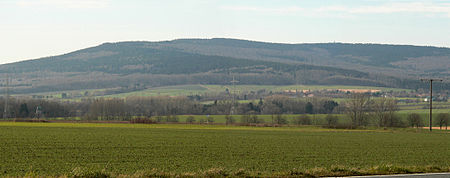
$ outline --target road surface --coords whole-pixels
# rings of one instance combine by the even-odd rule
[[[409,177],[416,178],[450,178],[450,172],[448,173],[429,173],[411,174],[405,174],[387,175],[383,175],[365,176],[353,176],[356,177],[373,178],[405,178]]]

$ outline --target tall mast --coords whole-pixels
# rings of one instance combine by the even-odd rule
[[[233,80],[231,82],[233,86],[233,94],[232,107],[230,111],[231,112],[230,115],[233,115],[234,113],[236,96],[236,83],[240,82],[236,80],[235,81],[235,76],[233,76]]]
[[[9,118],[9,101],[8,103],[9,97],[9,76],[10,75],[6,74],[6,81],[5,94],[5,98],[4,109],[3,118]]]

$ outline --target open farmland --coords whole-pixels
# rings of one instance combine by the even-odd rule
[[[209,121],[209,124],[226,124],[226,115],[177,115],[178,120],[177,123],[188,123],[188,117],[193,117],[192,124],[207,124]],[[306,116],[311,121],[311,125],[321,126],[325,126],[327,122],[325,118],[328,114],[283,114],[282,117],[287,121],[286,125],[290,125],[292,126],[296,125],[294,122],[295,118]],[[429,109],[422,109],[418,110],[400,110],[397,114],[402,122],[408,126],[408,122],[407,118],[409,114],[413,113],[417,113],[419,114],[424,125],[429,125]],[[270,125],[276,122],[276,115],[273,115],[273,120],[271,115],[256,115],[260,124],[265,125],[263,124]],[[347,127],[351,124],[351,120],[347,114],[330,114],[337,117],[337,123]],[[81,117],[59,117],[55,118],[46,118],[46,120],[59,122],[64,121],[89,121],[84,119]],[[246,124],[242,122],[242,117],[245,115],[232,115],[231,117],[233,118],[234,124]],[[434,120],[438,113],[449,113],[450,111],[449,109],[433,109],[434,116],[433,114]],[[377,119],[371,118],[368,125],[370,127],[377,127]],[[162,120],[161,123],[166,122],[166,116],[161,116]],[[153,121],[157,121],[157,116],[150,117]],[[433,123],[433,125],[437,126],[437,123]],[[20,121],[22,119],[16,119]]]
[[[263,90],[269,92],[282,92],[288,90],[309,90],[313,91],[324,90],[336,90],[340,89],[353,90],[369,90],[392,91],[410,91],[409,89],[389,88],[384,87],[362,86],[336,85],[236,85],[235,88],[231,85],[177,85],[173,86],[154,87],[137,91],[127,92],[116,94],[109,95],[105,95],[105,97],[119,97],[119,98],[131,96],[187,96],[192,95],[215,94],[223,93],[227,89],[231,92],[235,90],[238,93]],[[61,99],[61,94],[65,93],[69,95],[74,96],[74,98],[83,98],[85,92],[96,95],[101,96],[108,90],[116,90],[117,88],[107,88],[103,89],[77,90],[54,92],[34,93],[32,95],[37,95],[48,96],[52,98],[57,98]]]
[[[284,85],[280,86],[274,85],[236,85],[234,89],[233,86],[229,85],[179,85],[177,86],[157,87],[135,92],[126,93],[113,95],[109,95],[108,97],[115,97],[138,96],[159,96],[157,95],[166,96],[183,96],[201,94],[217,94],[223,92],[227,89],[231,92],[235,89],[237,93],[245,92],[262,90],[276,92],[282,92],[286,90],[312,90],[310,91],[319,90],[324,90],[331,89],[335,90],[340,89],[354,89],[365,90],[372,89],[370,90],[393,91],[410,91],[406,89],[390,88],[379,87],[363,86],[354,86],[332,85],[328,86],[324,85]]]
[[[384,87],[362,86],[340,85],[236,85],[235,88],[231,85],[176,85],[172,86],[153,87],[135,91],[125,91],[121,92],[116,88],[93,89],[87,90],[72,90],[53,92],[48,92],[34,93],[23,95],[16,95],[19,96],[29,96],[34,95],[41,96],[45,98],[62,99],[72,101],[76,101],[82,98],[98,97],[115,98],[123,98],[131,96],[179,96],[202,95],[216,95],[221,93],[225,93],[227,89],[231,92],[236,91],[236,93],[264,91],[269,92],[280,92],[296,90],[300,91],[305,90],[313,91],[326,90],[379,90],[384,92],[391,91],[410,91],[409,89],[389,88]],[[61,97],[63,93],[71,97],[65,99]],[[110,91],[120,92],[118,93],[114,94],[107,94]],[[88,96],[84,95],[88,92]]]
[[[132,175],[144,170],[174,174],[201,175],[215,173],[219,174],[252,175],[268,176],[273,175],[303,175],[307,173],[314,175],[352,175],[386,173],[430,172],[449,171],[450,163],[449,141],[450,137],[449,132],[437,131],[431,133],[421,130],[402,129],[398,130],[333,130],[310,127],[284,127],[278,128],[266,127],[262,128],[212,125],[156,124],[150,125],[134,124],[40,123],[24,123],[0,122],[0,158],[0,176],[31,175],[71,175],[83,172],[103,172]]]

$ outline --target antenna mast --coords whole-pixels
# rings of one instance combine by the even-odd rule
[[[9,118],[9,101],[8,103],[9,97],[9,76],[10,75],[6,74],[6,81],[5,94],[5,98],[4,109],[3,118],[5,119]]]
[[[231,82],[233,86],[233,96],[232,107],[230,111],[232,113],[229,115],[233,115],[234,113],[234,107],[236,98],[235,94],[236,96],[236,83],[240,82],[236,80],[235,81],[235,76],[233,76],[233,80]]]

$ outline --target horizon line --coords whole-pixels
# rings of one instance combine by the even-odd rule
[[[34,58],[24,59],[20,59],[13,62],[0,63],[0,65],[5,65],[32,60],[36,60],[44,58],[59,56],[68,54],[86,49],[92,48],[106,44],[126,43],[137,42],[144,42],[157,43],[170,42],[180,40],[212,40],[217,39],[232,40],[252,42],[261,43],[273,44],[290,45],[297,45],[320,44],[337,44],[370,45],[379,45],[402,46],[426,47],[446,49],[450,49],[450,46],[444,46],[422,45],[418,44],[386,43],[373,43],[367,42],[369,43],[359,42],[343,42],[339,41],[321,42],[298,42],[300,43],[294,42],[295,43],[289,42],[281,42],[267,41],[247,39],[237,38],[220,37],[204,38],[191,38],[175,38],[167,40],[138,40],[110,41],[102,42],[96,45],[91,46],[77,49],[69,51],[69,52],[52,55],[38,57]]]

